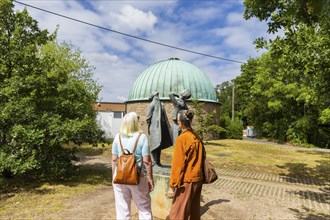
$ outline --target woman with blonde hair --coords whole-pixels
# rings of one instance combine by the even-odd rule
[[[154,189],[154,183],[152,173],[152,163],[150,155],[150,149],[148,144],[148,140],[145,134],[140,134],[139,130],[138,115],[134,112],[130,112],[125,115],[120,126],[119,134],[116,135],[112,145],[112,167],[113,179],[115,179],[117,162],[118,159],[122,153],[119,139],[121,139],[122,147],[132,152],[136,141],[139,140],[134,154],[139,168],[143,162],[143,164],[140,176],[140,181],[138,185],[113,184],[113,188],[115,197],[116,211],[116,219],[130,219],[131,198],[134,201],[137,207],[139,215],[139,219],[152,219],[151,200],[149,193]]]

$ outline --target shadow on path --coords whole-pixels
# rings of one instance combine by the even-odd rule
[[[326,220],[330,219],[330,215],[329,214],[321,213],[310,213],[311,210],[305,207],[303,207],[303,208],[305,212],[301,211],[297,209],[288,208],[293,212],[294,212],[297,218],[297,219],[306,220]]]
[[[208,202],[201,207],[201,216],[207,212],[210,208],[210,206],[218,204],[225,202],[230,202],[230,200],[224,199],[216,199],[218,200],[213,200]]]
[[[286,182],[295,183],[303,183],[309,185],[315,185],[319,187],[320,192],[306,191],[299,190],[292,192],[301,198],[319,202],[320,203],[328,204],[330,201],[330,162],[327,158],[323,160],[319,160],[314,162],[319,163],[314,167],[310,167],[306,165],[308,164],[302,163],[287,163],[278,167],[288,170],[288,174],[283,174],[281,175]]]

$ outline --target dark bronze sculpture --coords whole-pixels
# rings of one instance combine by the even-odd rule
[[[152,156],[155,164],[161,167],[160,157],[162,148],[163,150],[173,145],[171,134],[171,129],[162,103],[159,99],[159,92],[155,92],[150,95],[149,100],[152,100],[149,105],[147,119],[146,119],[148,126],[148,132],[150,136],[150,147]]]
[[[188,110],[188,105],[187,107],[186,100],[188,100],[191,96],[191,91],[187,89],[185,89],[178,94],[174,93],[170,93],[169,96],[170,99],[174,107],[172,119],[173,121],[172,132],[173,130],[172,139],[174,145],[177,137],[180,133],[177,120],[177,116],[179,111],[182,110]]]

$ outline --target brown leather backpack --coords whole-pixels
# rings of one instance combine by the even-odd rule
[[[141,167],[137,166],[136,159],[134,155],[141,133],[138,135],[132,154],[128,149],[124,149],[122,145],[121,137],[119,134],[119,141],[122,153],[118,160],[115,178],[113,182],[117,184],[136,185],[140,184],[139,183],[140,177],[140,172],[142,167],[142,163],[141,162]]]

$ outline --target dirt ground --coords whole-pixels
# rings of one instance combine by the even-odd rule
[[[329,192],[317,184],[290,183],[284,182],[280,179],[261,174],[233,172],[224,170],[219,172],[220,179],[215,183],[203,186],[201,206],[201,219],[296,219],[330,219]],[[65,210],[52,216],[47,216],[48,219],[115,219],[115,204],[112,186],[104,186],[89,194],[72,198],[66,201]],[[92,166],[96,168],[102,165],[106,165],[109,170],[110,159],[102,156],[90,156],[82,159],[80,163],[84,166]],[[137,210],[132,202],[132,219],[138,219]]]

